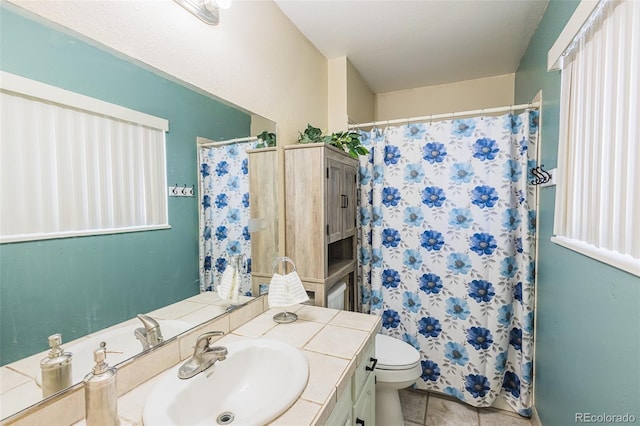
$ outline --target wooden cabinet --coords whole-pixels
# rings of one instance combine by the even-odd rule
[[[327,306],[327,292],[338,282],[345,282],[352,299],[354,294],[356,255],[357,161],[342,151],[323,143],[315,144],[293,145],[285,146],[285,200],[286,234],[285,254],[295,262],[298,274],[301,278],[306,289],[314,294],[314,301],[317,306]],[[345,306],[348,310],[353,307],[353,301],[348,299]]]
[[[337,159],[329,157],[327,161],[327,243],[332,243],[339,240],[355,235],[356,227],[355,207],[356,201],[356,177],[357,169],[355,165],[346,163]]]
[[[254,296],[260,295],[259,288],[261,284],[268,284],[272,275],[272,262],[278,255],[279,248],[278,243],[278,184],[277,151],[275,147],[259,149],[248,150],[249,189],[250,217],[248,226],[251,238],[252,282],[252,291]]]

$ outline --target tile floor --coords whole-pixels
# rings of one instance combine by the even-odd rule
[[[515,413],[491,408],[475,408],[446,396],[419,390],[404,389],[399,392],[401,402],[405,426],[532,426],[531,422]]]

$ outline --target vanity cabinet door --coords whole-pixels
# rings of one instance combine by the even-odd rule
[[[353,412],[354,426],[375,426],[375,374],[370,374],[356,402],[353,407]]]
[[[352,413],[352,401],[350,392],[345,391],[339,399],[337,403],[325,424],[327,426],[353,426]]]

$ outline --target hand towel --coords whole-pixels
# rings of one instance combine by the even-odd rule
[[[299,276],[295,270],[285,276],[285,278],[287,285],[287,290],[291,304],[296,304],[303,303],[309,300],[309,298],[306,292]]]
[[[286,283],[283,275],[278,274],[274,273],[269,285],[268,294],[268,303],[270,307],[284,307],[290,305],[288,299],[286,288]]]
[[[235,269],[231,266],[227,266],[221,277],[220,283],[217,287],[218,294],[222,300],[232,300],[234,292],[237,293],[237,273]]]
[[[270,307],[285,307],[304,302],[310,299],[309,298],[297,273],[293,272],[283,276],[279,274],[275,273],[272,278],[269,286],[268,301]]]

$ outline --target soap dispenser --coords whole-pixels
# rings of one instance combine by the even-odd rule
[[[119,426],[120,422],[118,418],[117,405],[116,368],[110,368],[106,362],[106,345],[102,342],[100,347],[94,351],[94,357],[95,365],[91,373],[87,374],[84,378],[86,423],[87,426]]]
[[[72,354],[63,350],[60,345],[62,341],[61,334],[55,334],[48,337],[49,344],[51,349],[47,357],[41,360],[40,364],[42,381],[41,380],[43,397],[47,397],[55,393],[72,385]]]

